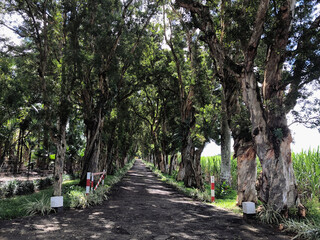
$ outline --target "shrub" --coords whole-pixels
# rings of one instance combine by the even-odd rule
[[[266,205],[264,204],[259,207],[257,211],[258,213],[258,217],[260,220],[262,222],[266,224],[274,224],[278,225],[279,224],[283,221],[283,217],[278,209],[270,205]]]
[[[48,196],[44,195],[41,195],[43,196],[39,199],[35,199],[34,201],[28,201],[27,199],[27,203],[24,206],[25,211],[26,209],[27,215],[34,215],[38,213],[42,214],[40,215],[45,215],[50,213],[53,210],[50,205],[50,200]]]
[[[37,189],[40,190],[41,190],[45,189],[53,184],[53,182],[51,178],[47,177],[48,178],[35,180],[35,184]]]
[[[216,198],[218,198],[222,199],[229,194],[232,190],[231,186],[230,186],[224,182],[221,184],[216,184],[215,190]]]
[[[17,187],[18,182],[15,179],[14,181],[10,181],[5,184],[4,189],[4,194],[6,198],[11,197],[15,194]]]
[[[82,187],[78,186],[74,186],[67,195],[70,199],[70,207],[73,208],[85,208],[89,205],[88,204],[87,198],[84,191]]]
[[[320,226],[317,226],[313,224],[309,221],[296,221],[292,219],[289,219],[285,221],[284,222],[285,231],[297,233],[297,235],[292,239],[302,239],[315,240],[320,239]]]
[[[87,202],[88,206],[90,206],[101,205],[104,199],[103,198],[101,195],[96,194],[96,192],[92,193],[94,194],[90,194],[86,196],[87,198]]]
[[[110,188],[106,186],[100,186],[102,187],[98,187],[96,191],[93,193],[99,196],[101,198],[103,199],[101,200],[106,200],[108,199],[108,195],[109,191]]]
[[[33,193],[35,189],[33,181],[18,181],[17,187],[15,193],[17,195],[22,195],[29,194]]]

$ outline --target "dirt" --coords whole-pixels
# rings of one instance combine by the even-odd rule
[[[152,239],[156,240],[175,239],[266,239],[291,239],[277,230],[258,224],[250,224],[244,221],[241,216],[217,208],[211,205],[196,201],[183,195],[170,186],[158,180],[155,175],[151,172],[138,160],[122,181],[115,186],[111,192],[109,199],[99,206],[81,210],[70,210],[45,216],[28,217],[14,220],[0,220],[0,239],[6,240],[17,239],[115,239]]]

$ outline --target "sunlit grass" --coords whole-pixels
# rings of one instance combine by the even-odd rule
[[[161,173],[152,163],[146,162],[144,160],[144,164],[156,174],[160,179],[160,180],[165,182],[173,186],[178,190],[186,195],[201,201],[208,202],[206,203],[211,203],[211,192],[210,186],[209,184],[205,184],[205,190],[201,191],[198,189],[185,187],[183,182],[181,181],[177,181],[174,176],[171,176],[167,174]],[[237,191],[231,189],[226,192],[226,194],[222,197],[224,198],[216,198],[216,199],[215,203],[212,203],[215,206],[231,211],[235,213],[240,214],[242,213],[242,209],[240,208],[236,205]]]

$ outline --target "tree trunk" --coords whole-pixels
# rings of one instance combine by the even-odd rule
[[[238,181],[237,206],[242,206],[242,202],[253,202],[257,203],[257,199],[256,186],[255,188],[257,174],[256,163],[256,154],[253,142],[251,141],[246,142],[244,138],[235,139],[235,155],[237,159]]]
[[[65,156],[66,150],[66,129],[67,121],[59,121],[58,132],[58,140],[56,145],[57,151],[55,161],[54,170],[54,174],[53,191],[54,189],[53,195],[56,196],[61,196],[62,194],[62,183],[63,179],[62,178],[63,173]]]
[[[87,122],[87,139],[85,153],[83,159],[84,164],[83,167],[79,185],[84,186],[85,186],[86,182],[86,178],[87,172],[97,172],[98,168],[100,152],[101,132],[103,125],[104,121],[100,114],[101,114],[101,110],[99,116],[99,117],[95,119]]]
[[[198,150],[196,151],[193,144],[191,134],[190,132],[187,138],[186,144],[183,146],[181,154],[182,159],[180,164],[178,173],[177,178],[178,181],[183,181],[185,186],[188,187],[193,187],[201,189],[203,189],[203,182],[202,178],[200,162],[200,158],[198,155]]]
[[[177,160],[177,154],[175,154],[171,156],[170,160],[169,175],[172,175],[173,168],[176,160]]]
[[[292,141],[291,133],[286,124],[285,114],[282,118],[278,117],[278,121],[274,122],[275,118],[270,118],[272,124],[267,124],[266,119],[261,108],[261,104],[257,95],[255,76],[251,70],[250,72],[245,72],[243,80],[243,84],[244,98],[250,112],[252,125],[252,132],[256,147],[257,154],[260,160],[262,168],[262,177],[259,188],[258,194],[259,198],[264,202],[274,206],[279,209],[283,210],[299,204],[297,189],[291,157],[291,150],[290,145]],[[280,126],[275,129],[274,125]]]
[[[225,98],[224,91],[222,91],[221,108],[222,108],[221,115],[221,178],[220,176],[221,183],[225,183],[230,186],[231,186],[231,153],[230,148],[231,150],[231,137],[230,130],[228,122],[228,118],[227,109]]]

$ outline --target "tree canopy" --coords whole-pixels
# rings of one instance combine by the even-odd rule
[[[98,0],[62,0],[58,1],[46,0],[33,1],[25,0],[10,0],[0,4],[1,19],[0,24],[21,38],[21,43],[16,44],[5,38],[1,38],[0,73],[0,167],[6,162],[12,163],[12,170],[16,172],[28,163],[34,162],[37,168],[46,169],[54,166],[55,182],[55,195],[61,195],[62,171],[80,174],[81,184],[85,183],[87,171],[95,172],[104,169],[111,173],[117,168],[124,166],[127,159],[136,156],[152,159],[161,171],[170,173],[177,154],[181,154],[177,178],[184,181],[185,185],[202,188],[203,182],[201,174],[200,157],[206,143],[212,140],[223,145],[230,129],[235,142],[234,155],[238,160],[238,185],[239,205],[244,200],[256,200],[255,186],[256,172],[255,157],[259,157],[263,169],[258,194],[261,200],[283,209],[299,203],[290,157],[292,140],[286,117],[291,111],[296,120],[314,127],[319,127],[319,98],[309,98],[315,89],[319,89],[319,74],[320,46],[318,1],[266,1],[207,1],[185,0],[168,1],[146,0]],[[302,103],[301,112],[294,109],[298,103]],[[14,17],[22,20],[16,24],[11,21]],[[307,122],[304,115],[309,117]]]

